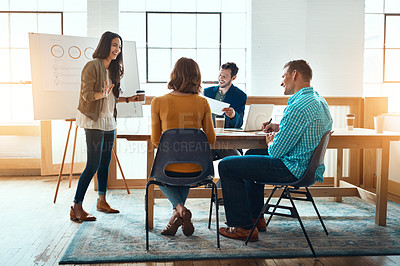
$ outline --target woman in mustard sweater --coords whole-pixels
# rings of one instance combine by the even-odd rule
[[[151,141],[157,147],[162,134],[165,130],[173,128],[202,128],[206,134],[210,144],[214,143],[216,139],[212,121],[211,111],[206,99],[198,94],[201,92],[201,76],[198,64],[193,59],[181,57],[176,63],[170,77],[171,79],[167,87],[173,91],[161,97],[155,97],[152,101],[151,106],[152,130]],[[174,236],[178,228],[182,225],[182,232],[187,236],[193,235],[194,229],[191,219],[192,214],[184,205],[189,192],[189,187],[159,187],[170,201],[173,207],[172,217],[166,227],[161,234]],[[171,164],[166,167],[167,174],[171,176],[197,176],[201,171],[201,167],[196,164]]]

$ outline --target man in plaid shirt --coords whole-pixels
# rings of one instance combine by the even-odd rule
[[[288,101],[288,105],[285,109],[280,124],[264,123],[263,129],[266,134],[266,144],[268,148],[268,155],[252,155],[227,157],[219,163],[219,172],[221,179],[225,210],[228,227],[220,228],[220,234],[228,238],[245,240],[249,234],[254,223],[264,204],[264,186],[253,181],[268,182],[292,182],[301,178],[307,168],[314,150],[318,145],[325,132],[332,130],[332,120],[327,103],[310,85],[313,71],[305,60],[293,60],[284,65],[282,85],[285,95],[292,95]],[[258,241],[258,231],[265,231],[265,219],[263,218],[258,221],[257,227],[249,241]],[[315,178],[318,182],[323,182],[323,173],[326,168],[322,165],[317,169]]]

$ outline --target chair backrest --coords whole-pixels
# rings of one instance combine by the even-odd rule
[[[175,129],[168,129],[161,136],[152,168],[150,176],[163,183],[171,185],[184,186],[189,186],[194,185],[204,180],[210,176],[214,176],[214,171],[210,148],[210,146],[206,135],[202,130],[190,128],[177,128]],[[192,177],[174,177],[168,176],[165,172],[165,167],[170,164],[174,164],[177,163],[192,163],[199,164],[203,170],[198,176]]]
[[[333,132],[334,131],[329,131],[325,133],[321,139],[319,144],[315,149],[309,163],[308,167],[303,175],[303,177],[298,180],[286,185],[290,185],[296,187],[301,187],[310,186],[316,183],[315,176],[316,171],[319,166],[323,164],[325,154],[326,150],[330,137]]]

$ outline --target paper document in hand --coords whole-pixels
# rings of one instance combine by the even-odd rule
[[[230,104],[228,103],[223,102],[207,97],[205,97],[207,100],[210,106],[212,114],[213,113],[218,115],[222,115],[225,113],[221,110],[224,108],[226,108],[230,106]]]

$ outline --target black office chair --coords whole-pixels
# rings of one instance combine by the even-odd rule
[[[217,188],[212,178],[214,174],[214,170],[209,143],[206,134],[202,131],[198,129],[188,128],[183,129],[170,129],[165,131],[161,136],[154,162],[152,168],[150,176],[156,180],[147,181],[145,200],[146,222],[146,251],[149,251],[148,200],[148,189],[150,185],[157,185],[166,187],[171,186],[187,186],[192,188],[210,184],[212,189],[211,195],[217,199]],[[170,164],[175,164],[178,163],[192,163],[199,164],[202,169],[201,173],[197,176],[193,177],[176,177],[168,176],[165,172],[165,167]],[[220,249],[219,232],[218,205],[216,206],[216,216],[217,248]]]
[[[294,200],[311,201],[325,232],[328,236],[328,232],[322,219],[318,211],[312,196],[308,188],[316,183],[315,177],[315,173],[318,167],[323,164],[324,157],[330,136],[333,132],[328,130],[323,136],[319,144],[314,151],[307,169],[302,178],[294,182],[288,183],[265,183],[263,184],[273,185],[274,187],[269,196],[253,227],[251,232],[245,242],[246,246],[250,237],[255,229],[256,225],[264,213],[266,214],[270,214],[269,218],[266,224],[267,227],[273,216],[276,215],[286,217],[297,218],[309,245],[313,255],[316,259],[316,254],[294,203]],[[283,188],[283,191],[276,204],[269,204],[270,201],[273,195],[278,188]],[[279,205],[282,199],[289,199],[291,206]],[[276,212],[278,209],[289,211],[291,214]],[[292,197],[292,194],[299,194],[307,197]],[[304,187],[306,191],[299,191],[300,187]],[[268,210],[273,207],[272,211]]]

